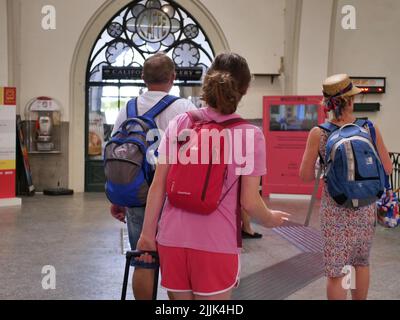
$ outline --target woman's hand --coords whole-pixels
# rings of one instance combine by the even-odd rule
[[[270,210],[265,203],[259,193],[260,177],[242,176],[241,195],[241,203],[242,209],[248,213],[252,217],[257,220],[261,222],[261,224],[267,228],[272,228],[281,226],[284,222],[289,220],[290,214],[286,213],[286,212]]]
[[[271,211],[271,216],[266,226],[264,227],[270,228],[274,228],[279,227],[285,222],[289,221],[289,219],[291,215],[288,213],[280,211],[272,210]]]
[[[142,234],[137,244],[137,250],[140,251],[153,252],[157,252],[156,238],[150,238],[146,237]],[[146,263],[153,263],[155,262],[151,255],[147,253],[145,253],[135,260],[140,261]]]

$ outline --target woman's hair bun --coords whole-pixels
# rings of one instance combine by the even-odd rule
[[[238,104],[242,96],[239,92],[238,86],[235,80],[230,73],[223,71],[214,71],[206,75],[204,82],[203,89],[203,99],[212,107],[218,110],[220,113],[229,115],[235,112]]]

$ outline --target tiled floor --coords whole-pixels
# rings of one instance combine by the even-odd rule
[[[22,208],[0,208],[0,299],[119,299],[125,261],[122,252],[121,224],[111,218],[108,212],[108,204],[103,194],[77,194],[72,197],[54,198],[37,195],[31,198],[24,198]],[[372,278],[370,299],[400,299],[400,229],[392,230],[378,228],[372,255]],[[245,240],[242,257],[242,278],[298,255],[300,251],[274,232],[255,225],[255,229],[265,235],[262,240]],[[269,203],[271,207],[286,210],[293,214],[292,220],[300,223],[304,222],[308,202],[299,200],[274,200]],[[322,278],[292,295],[287,299],[325,299],[325,280]],[[47,291],[42,288],[42,268],[47,265],[54,266],[56,270],[56,289]],[[318,217],[315,213],[312,220],[312,226],[318,229]],[[160,290],[159,299],[166,299],[166,291]],[[132,298],[130,290],[127,298]]]

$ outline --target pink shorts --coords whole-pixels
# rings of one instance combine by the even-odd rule
[[[190,249],[169,247],[158,245],[158,250],[160,258],[161,272],[162,277],[161,286],[171,292],[193,292],[193,294],[203,296],[209,296],[223,293],[232,289],[238,284],[240,272],[240,258],[238,254],[229,254],[215,253]]]

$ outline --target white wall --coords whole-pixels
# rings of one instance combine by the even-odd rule
[[[21,72],[20,95],[21,107],[24,108],[31,99],[38,96],[50,96],[60,101],[64,109],[64,120],[68,120],[70,104],[69,97],[69,80],[72,59],[75,48],[82,31],[92,15],[103,2],[103,0],[32,0],[21,0],[21,51],[20,56]],[[42,27],[42,20],[44,16],[41,12],[44,5],[53,5],[56,10],[56,30],[45,31]]]
[[[400,142],[397,130],[399,126],[400,114],[400,72],[399,54],[400,50],[399,32],[400,28],[400,0],[382,0],[378,1],[368,0],[338,0],[338,11],[333,48],[332,73],[347,73],[354,76],[387,76],[387,94],[380,95],[365,96],[364,102],[378,102],[382,104],[381,111],[377,113],[364,114],[375,121],[383,133],[385,141],[391,151],[400,152]],[[357,16],[357,30],[343,30],[341,26],[341,9],[343,5],[355,5]]]
[[[284,15],[285,1],[280,0],[201,0],[217,20],[226,36],[230,46],[231,50],[243,55],[247,58],[253,73],[278,73],[280,66],[280,60],[284,53]]]
[[[281,0],[200,0],[202,2],[218,22],[226,37],[231,51],[236,52],[242,55],[247,59],[252,73],[257,74],[276,74],[280,72],[281,64],[281,59],[284,55],[284,17],[285,1]],[[283,86],[281,79],[276,78],[273,85],[270,78],[264,76],[256,77],[252,83],[247,95],[243,99],[238,111],[241,116],[251,119],[262,118],[262,104],[263,96],[268,95],[277,95],[282,94]]]
[[[8,47],[7,26],[7,7],[6,0],[0,0],[0,86],[9,86],[8,79]]]
[[[303,0],[301,15],[300,32],[297,67],[297,87],[296,94],[305,95],[321,95],[321,84],[328,74],[331,21],[332,16],[333,0]]]
[[[252,119],[263,119],[263,96],[274,96],[283,94],[282,89],[284,85],[281,77],[275,77],[273,83],[270,77],[261,76],[257,76],[252,82],[246,96],[245,95],[239,105],[238,112],[243,118]]]
[[[297,66],[300,29],[301,23],[302,3],[298,0],[285,0],[284,32],[284,68],[283,72],[284,90],[283,94],[287,95],[294,94],[297,89]]]

